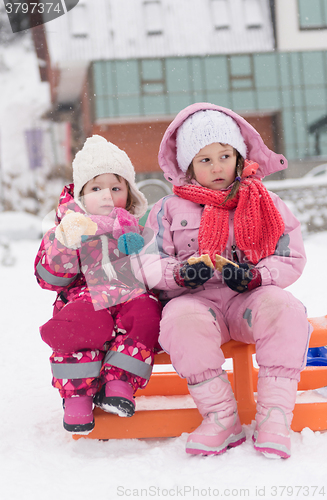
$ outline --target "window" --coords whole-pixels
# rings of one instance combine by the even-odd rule
[[[246,28],[251,29],[255,29],[263,27],[263,18],[260,0],[244,0],[244,10],[245,24]]]
[[[298,6],[299,26],[301,30],[320,29],[327,29],[327,0],[298,0]]]
[[[234,56],[227,59],[228,66],[229,78],[230,90],[252,90],[255,88],[254,79],[254,70],[253,55],[245,55],[243,56]]]
[[[162,8],[161,1],[157,0],[148,0],[143,2],[145,25],[147,35],[160,35],[163,33],[162,12]]]
[[[88,37],[89,31],[87,20],[87,9],[86,2],[80,0],[78,4],[71,10],[69,14],[71,33],[73,37],[78,38],[84,38]]]
[[[214,26],[216,30],[222,30],[230,28],[230,11],[229,0],[211,0],[212,13]]]
[[[156,95],[165,93],[166,89],[165,74],[165,70],[164,61],[161,59],[147,59],[143,60],[139,60],[139,70],[141,91],[142,95]]]

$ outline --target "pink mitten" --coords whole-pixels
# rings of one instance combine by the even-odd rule
[[[75,249],[79,248],[81,245],[81,240],[83,235],[95,235],[97,228],[97,224],[88,217],[81,213],[75,212],[68,210],[61,222],[57,227],[55,232],[55,236],[61,244],[68,248]]]

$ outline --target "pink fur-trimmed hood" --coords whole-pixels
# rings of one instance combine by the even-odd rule
[[[259,167],[254,177],[261,179],[264,177],[287,168],[287,161],[285,157],[270,150],[264,143],[259,133],[242,117],[229,109],[209,103],[197,103],[187,107],[178,113],[167,129],[161,142],[158,156],[159,166],[163,170],[165,178],[174,185],[181,185],[185,184],[185,175],[178,166],[176,155],[176,132],[180,125],[192,114],[201,110],[214,110],[222,112],[228,115],[235,120],[240,128],[243,137],[247,148],[247,159],[251,160],[258,163]]]

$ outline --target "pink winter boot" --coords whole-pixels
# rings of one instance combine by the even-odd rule
[[[289,458],[291,454],[290,426],[292,421],[297,389],[297,380],[279,377],[259,377],[258,382],[258,392],[256,422],[256,426],[253,437],[254,444],[254,448],[269,458]]]
[[[127,382],[120,380],[111,380],[104,385],[99,393],[96,395],[94,400],[95,404],[105,411],[116,414],[122,417],[130,417],[134,415],[135,409],[134,396],[133,398],[134,391],[132,386]]]
[[[64,414],[63,425],[66,430],[70,432],[79,433],[85,433],[89,432],[94,428],[93,409],[93,400],[92,396],[74,396],[63,399],[64,409]]]
[[[201,414],[204,418],[200,426],[190,434],[187,440],[186,452],[191,454],[212,455],[217,455],[223,453],[230,447],[235,447],[243,443],[246,439],[237,412],[237,406],[231,386],[228,380],[226,372],[224,372],[219,376],[195,385],[188,385],[189,391],[195,402]]]

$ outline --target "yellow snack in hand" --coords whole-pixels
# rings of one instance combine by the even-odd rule
[[[199,257],[190,257],[187,261],[187,263],[191,265],[201,262],[205,263],[208,267],[214,268],[214,266],[208,254],[204,254]]]
[[[236,267],[240,267],[236,263],[225,258],[220,255],[216,254],[215,259],[215,267],[218,271],[222,272],[222,270],[223,266],[227,264],[231,264],[235,266]]]
[[[75,212],[68,210],[65,216],[57,227],[55,233],[56,237],[60,243],[69,248],[76,249],[80,247],[81,243],[81,238],[83,235],[87,236],[91,235],[95,235],[97,230],[97,224],[88,217],[79,212]]]

